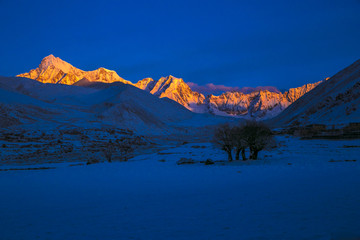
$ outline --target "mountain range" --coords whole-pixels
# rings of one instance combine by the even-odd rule
[[[195,131],[202,131],[217,124],[227,122],[238,122],[239,120],[230,116],[253,117],[266,120],[271,126],[279,127],[303,126],[309,124],[324,124],[342,127],[350,123],[360,123],[360,60],[326,80],[292,89],[283,93],[264,90],[255,91],[248,93],[237,91],[226,92],[218,96],[210,95],[205,96],[198,92],[192,90],[182,79],[171,76],[163,77],[156,81],[150,78],[143,79],[134,84],[121,78],[116,72],[100,68],[94,71],[87,72],[76,68],[60,59],[50,55],[43,60],[38,68],[17,77],[0,77],[0,128],[13,128],[18,126],[22,129],[55,129],[76,127],[85,128],[97,128],[118,127],[131,129],[147,134],[183,134]]]
[[[135,84],[122,78],[114,71],[102,68],[92,71],[84,71],[77,68],[55,56],[49,55],[42,60],[38,68],[31,70],[27,73],[16,75],[19,77],[24,77],[36,80],[43,83],[61,84],[83,86],[95,82],[111,83],[118,82],[131,85],[148,92],[160,98],[168,98],[175,101],[191,111],[198,113],[210,113],[215,115],[263,119],[267,119],[277,115],[302,96],[324,81],[304,85],[300,87],[290,89],[283,93],[276,91],[269,91],[260,88],[249,93],[244,93],[241,91],[231,91],[225,92],[218,96],[212,94],[205,96],[201,93],[192,90],[182,79],[171,76],[163,77],[158,80],[150,78],[146,78],[139,81]]]

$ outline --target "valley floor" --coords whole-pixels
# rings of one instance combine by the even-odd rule
[[[127,162],[119,162],[85,165],[71,164],[67,162],[29,166],[16,166],[2,165],[0,173],[0,239],[192,239],[360,239],[360,171],[360,140],[302,140],[285,136],[277,137],[278,148],[261,152],[258,161],[235,161],[231,163],[225,162],[226,154],[212,147],[210,143],[187,143],[176,146],[169,146],[159,152],[140,155]],[[51,167],[45,170],[3,171],[7,168]],[[175,163],[182,158],[192,159],[196,163],[180,165]],[[201,162],[209,158],[216,162],[212,165],[205,165]]]

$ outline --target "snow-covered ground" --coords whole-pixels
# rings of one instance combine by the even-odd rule
[[[48,170],[0,171],[0,239],[179,239],[360,239],[360,173],[360,140],[301,140],[290,137],[280,136],[278,140],[278,148],[260,153],[260,160],[228,163],[221,160],[226,159],[226,154],[214,148],[208,143],[187,143],[176,146],[170,145],[160,152],[137,156],[127,162],[119,162],[71,166],[67,163],[41,165],[41,167],[56,167]],[[176,165],[180,158],[192,158],[196,164]],[[209,158],[217,162],[212,165],[205,165],[199,162]],[[0,166],[4,170],[15,166]]]

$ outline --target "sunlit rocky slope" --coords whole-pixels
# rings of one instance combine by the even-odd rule
[[[239,91],[231,92],[226,92],[218,96],[210,95],[206,96],[191,89],[182,79],[171,76],[163,77],[158,80],[147,78],[141,80],[134,84],[120,77],[116,72],[102,68],[92,71],[83,71],[60,59],[50,55],[43,59],[38,68],[32,70],[28,73],[18,75],[18,77],[27,77],[45,83],[57,83],[71,85],[82,85],[86,82],[102,82],[107,83],[118,82],[133,85],[152,94],[161,98],[168,98],[177,102],[193,112],[202,113],[211,113],[216,115],[242,117],[249,118],[266,119],[277,115],[295,101],[318,85],[322,81],[315,83],[305,85],[297,88],[293,88],[283,93],[264,90],[255,91],[250,93],[243,93]]]

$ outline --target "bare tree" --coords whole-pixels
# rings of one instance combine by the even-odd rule
[[[258,152],[262,150],[267,146],[273,142],[273,135],[270,128],[268,127],[264,124],[259,122],[253,121],[249,121],[243,126],[242,133],[242,137],[249,147],[250,151],[250,159],[256,160],[258,156]]]
[[[220,125],[216,130],[214,135],[213,142],[216,146],[218,146],[223,150],[227,152],[229,161],[233,161],[232,154],[233,149],[235,149],[235,157],[238,161],[241,153],[243,161],[247,159],[245,153],[246,148],[249,148],[250,152],[250,159],[256,160],[258,156],[258,153],[266,147],[271,145],[273,142],[273,135],[269,127],[268,127],[262,123],[254,121],[249,121],[242,125],[234,127],[230,127],[229,124]]]
[[[121,157],[123,161],[127,161],[129,157],[129,154],[134,151],[134,148],[133,148],[131,143],[128,141],[122,141],[124,142],[119,142],[117,146],[120,152]]]
[[[243,161],[247,160],[245,153],[245,151],[248,146],[248,145],[245,139],[244,138],[244,126],[237,126],[232,129],[234,148],[235,146],[235,159],[238,160],[239,160],[240,156],[240,152],[241,152],[242,158]]]
[[[220,125],[215,131],[213,139],[213,143],[217,146],[221,148],[223,150],[227,152],[228,156],[228,161],[232,161],[233,160],[232,155],[232,151],[234,147],[234,138],[232,132],[232,128],[228,125],[230,124],[223,124],[225,125]]]
[[[111,162],[112,161],[112,157],[115,151],[115,147],[113,142],[110,139],[109,142],[104,146],[103,150],[102,150],[105,157],[108,162]]]
[[[115,142],[112,142],[112,140],[109,140],[109,142],[105,144],[105,145],[102,150],[103,153],[105,157],[108,162],[111,162],[113,158],[113,155],[116,154],[116,156],[120,155],[120,160],[125,161],[127,161],[129,157],[130,153],[134,151],[133,145],[129,139],[124,139],[121,141],[117,139]]]

